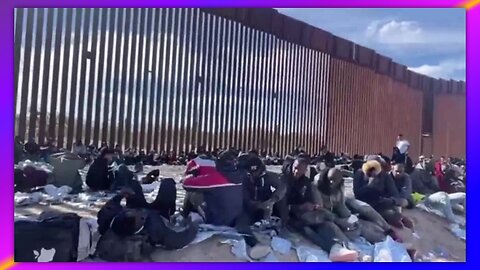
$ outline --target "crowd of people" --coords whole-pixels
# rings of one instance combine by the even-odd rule
[[[458,211],[465,212],[465,161],[441,157],[437,162],[432,158],[419,157],[418,163],[414,164],[408,153],[410,144],[399,134],[391,158],[381,154],[351,157],[343,153],[339,156],[327,151],[311,156],[300,147],[282,159],[278,155],[255,151],[239,151],[233,148],[208,152],[202,147],[187,154],[157,153],[152,151],[147,155],[142,151],[127,149],[124,153],[118,145],[110,149],[105,143],[97,152],[95,147],[86,147],[80,142],[76,143],[72,153],[54,153],[58,151],[50,139],[45,147],[39,147],[32,139],[24,145],[17,139],[15,157],[16,161],[31,157],[44,158],[48,161],[59,157],[84,162],[74,168],[91,163],[86,176],[86,184],[92,191],[109,191],[118,193],[98,212],[99,229],[103,239],[101,243],[111,243],[116,236],[121,238],[144,235],[147,242],[153,246],[161,245],[169,249],[180,249],[195,239],[199,223],[234,227],[243,236],[248,246],[249,256],[255,260],[265,257],[270,251],[270,247],[261,243],[252,230],[252,226],[259,223],[265,224],[286,235],[296,232],[301,234],[328,253],[331,261],[356,261],[359,255],[348,243],[361,235],[371,243],[381,242],[388,236],[399,242],[403,241],[395,232],[395,228],[414,228],[414,221],[402,214],[402,209],[411,208],[420,203],[440,211],[452,222],[457,222],[454,212]],[[172,230],[171,220],[178,215],[175,204],[177,199],[175,181],[171,178],[159,179],[159,170],[153,170],[143,179],[137,179],[134,173],[142,171],[142,165],[155,165],[160,164],[185,164],[186,168],[182,183],[186,195],[180,212],[183,230]],[[152,203],[147,203],[140,184],[161,181],[157,197]],[[345,177],[353,177],[353,197],[345,197]],[[274,173],[267,170],[267,165],[282,165],[281,173]],[[135,171],[130,171],[126,165],[135,165]],[[61,167],[54,165],[54,174]],[[123,199],[127,200],[125,206],[120,203]],[[112,168],[113,161],[119,166]]]

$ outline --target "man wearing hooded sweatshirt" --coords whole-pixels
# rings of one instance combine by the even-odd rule
[[[187,193],[185,200],[184,215],[188,213],[192,209],[202,215],[206,223],[221,226],[229,226],[236,227],[239,233],[243,234],[246,242],[249,247],[249,254],[252,259],[259,259],[265,257],[271,251],[269,247],[259,244],[250,227],[251,218],[243,211],[243,183],[247,178],[247,174],[245,170],[241,170],[237,168],[237,155],[232,151],[223,151],[215,161],[211,160],[204,156],[200,156],[190,161],[187,165],[186,178],[183,182],[183,186]]]
[[[99,231],[102,237],[109,237],[107,233],[109,230],[121,238],[137,235],[145,235],[148,243],[154,246],[161,245],[168,249],[179,249],[184,247],[193,241],[196,236],[198,227],[188,219],[185,227],[181,230],[173,230],[168,225],[169,221],[159,213],[162,208],[159,204],[157,209],[154,207],[144,208],[131,206],[136,204],[131,201],[140,195],[128,188],[124,188],[120,194],[115,196],[106,203],[98,213],[98,219]],[[121,202],[125,198],[127,201],[127,207],[122,207]],[[108,249],[108,247],[103,247],[103,249]]]
[[[100,155],[92,164],[89,168],[87,174],[86,179],[86,183],[90,189],[94,191],[109,190],[114,180],[114,175],[110,165],[113,160],[114,152],[107,148],[102,148]]]
[[[267,172],[265,165],[259,157],[251,157],[248,163],[248,176],[243,183],[243,190],[244,210],[252,218],[252,223],[264,219],[268,219],[272,214],[281,218],[284,225],[288,220],[288,211],[285,198],[286,187],[280,180],[278,175],[271,172]]]
[[[400,198],[404,199],[407,201],[407,205],[402,205],[402,207],[413,208],[414,204],[412,196],[412,181],[409,175],[405,173],[405,169],[403,164],[395,164],[393,167],[392,171],[390,173],[391,177],[394,179],[395,185],[399,194]]]
[[[309,162],[305,159],[297,157],[293,163],[286,168],[281,179],[287,186],[287,192],[286,197],[290,212],[290,223],[291,227],[303,234],[307,238],[327,252],[329,252],[329,256],[332,261],[355,261],[358,257],[358,253],[345,247],[348,240],[337,226],[332,222],[334,218],[331,214],[316,203],[314,187],[311,180],[305,176]]]
[[[408,202],[400,196],[393,180],[389,173],[382,170],[382,165],[378,160],[382,161],[379,157],[375,156],[376,157],[369,157],[367,162],[363,165],[362,170],[359,170],[355,173],[353,182],[355,198],[366,203],[371,205],[388,223],[396,227],[403,227],[402,216],[397,207],[407,206]]]

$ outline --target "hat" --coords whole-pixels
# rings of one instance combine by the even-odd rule
[[[248,171],[251,172],[264,171],[266,168],[264,164],[260,158],[258,157],[251,157],[248,163]]]
[[[376,160],[368,160],[367,162],[363,164],[362,169],[362,170],[365,174],[369,171],[373,169],[379,172],[382,170],[380,162],[379,162]]]
[[[237,157],[234,152],[227,150],[225,150],[220,153],[217,158],[216,163],[217,168],[231,168],[236,167],[237,159]]]

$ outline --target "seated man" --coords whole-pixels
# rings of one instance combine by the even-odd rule
[[[155,166],[157,165],[155,159],[155,154],[156,156],[155,150],[151,150],[147,156],[146,155],[144,164],[147,165]]]
[[[55,141],[53,138],[49,138],[46,143],[42,146],[40,148],[40,154],[42,159],[46,162],[48,162],[49,157],[53,154],[58,153],[58,149],[56,145],[55,146]]]
[[[237,169],[237,162],[235,153],[228,151],[223,151],[215,161],[209,159],[202,155],[190,161],[187,165],[187,176],[183,183],[183,187],[187,191],[184,208],[184,215],[188,215],[190,211],[195,211],[202,215],[206,223],[221,226],[229,226],[236,227],[239,233],[243,234],[246,242],[249,247],[249,254],[252,259],[259,259],[267,256],[270,251],[270,247],[259,244],[250,227],[250,219],[247,214],[243,212],[243,188],[242,183],[246,181],[247,175],[245,171]]]
[[[187,156],[184,151],[181,151],[177,158],[178,164],[179,165],[186,165],[187,161]]]
[[[456,170],[455,165],[449,165],[451,164],[447,165],[445,169],[444,180],[448,187],[447,191],[445,192],[450,193],[465,192],[466,188],[464,182],[458,177],[460,177],[460,173]]]
[[[124,157],[124,161],[125,165],[129,166],[131,165],[135,165],[136,163],[136,159],[132,150],[130,149],[126,149],[125,152]]]
[[[101,150],[100,156],[94,160],[93,164],[89,167],[86,178],[86,183],[89,188],[94,191],[109,190],[113,182],[114,178],[113,172],[109,166],[113,160],[114,152],[106,147]]]
[[[129,188],[124,188],[120,195],[116,195],[105,204],[98,213],[98,222],[100,234],[104,237],[109,230],[122,238],[140,234],[145,235],[148,243],[154,246],[161,245],[168,249],[179,249],[184,247],[193,241],[196,236],[197,230],[197,226],[187,219],[186,227],[182,230],[175,230],[169,227],[168,217],[162,216],[160,213],[164,207],[161,202],[142,206],[138,201],[144,196],[140,189],[135,191]],[[127,207],[122,207],[121,202],[125,197],[127,202]],[[158,201],[162,195],[160,191],[155,201]],[[103,240],[100,239],[99,244]]]
[[[409,175],[405,173],[405,169],[403,164],[395,164],[392,169],[391,173],[390,174],[393,179],[394,179],[395,185],[399,194],[399,197],[407,201],[407,205],[400,205],[403,207],[409,208],[413,208],[414,204],[412,196],[412,181]]]
[[[72,153],[73,153],[85,159],[88,155],[87,154],[87,149],[85,145],[83,144],[81,140],[79,140],[74,144]]]
[[[14,151],[14,163],[16,164],[24,159],[25,154],[23,141],[21,140],[19,136],[16,136],[15,138]]]
[[[284,223],[288,221],[288,209],[286,204],[286,200],[283,200],[286,192],[286,187],[280,180],[278,175],[274,173],[266,171],[266,167],[260,158],[256,157],[252,157],[249,162],[248,171],[248,176],[243,183],[243,190],[244,210],[251,219],[251,224],[264,219],[268,220],[272,214],[281,218]]]
[[[26,158],[28,159],[35,160],[39,158],[40,151],[40,147],[36,142],[34,138],[30,138],[29,140],[24,146],[26,154]]]
[[[332,221],[332,216],[319,205],[315,203],[314,192],[314,188],[310,179],[305,176],[309,161],[298,156],[293,163],[286,167],[281,179],[287,186],[287,192],[286,197],[290,210],[290,220],[289,225],[301,233],[307,238],[327,252],[332,261],[353,261],[357,259],[358,253],[345,247],[348,242],[348,240],[341,231]]]
[[[344,182],[341,170],[334,168],[329,168],[324,170],[315,176],[314,183],[315,188],[313,194],[315,199],[315,203],[328,212],[332,221],[337,224],[342,231],[353,231],[358,224],[350,224],[347,220],[352,215],[345,203],[344,186]],[[346,238],[346,235],[342,235],[342,238]],[[356,237],[352,235],[352,239]]]
[[[369,160],[363,165],[362,170],[359,170],[355,173],[353,183],[353,189],[356,200],[357,199],[371,205],[374,209],[380,213],[383,218],[390,224],[396,227],[402,228],[404,225],[409,226],[408,220],[404,220],[406,224],[403,223],[403,218],[397,207],[407,206],[408,202],[400,197],[394,182],[390,175],[382,170],[382,166],[380,162],[384,162],[378,157],[375,158],[379,160]]]
[[[391,235],[394,239],[398,238],[385,220],[369,205],[353,198],[346,199],[344,195],[345,190],[344,182],[341,171],[335,168],[331,168],[320,173],[315,178],[314,183],[318,190],[319,202],[323,208],[331,212],[334,216],[334,221],[345,234],[348,238],[353,239],[361,235],[370,242],[373,243],[384,241],[386,235]],[[361,219],[356,222],[357,218],[353,218],[350,209],[346,206],[350,207],[354,214],[358,214]],[[350,222],[352,218],[355,222]]]
[[[438,183],[436,180],[435,176],[432,175],[428,170],[423,168],[418,167],[414,169],[414,170],[410,176],[412,180],[412,192],[414,192],[422,194],[431,194],[436,192],[439,191]]]
[[[352,168],[354,174],[357,170],[358,170],[362,168],[364,161],[362,157],[357,154],[355,154],[351,164],[351,168]]]

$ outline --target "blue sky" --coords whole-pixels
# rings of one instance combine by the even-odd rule
[[[438,78],[465,80],[465,48],[466,36],[465,31],[466,23],[465,10],[453,8],[447,9],[334,9],[327,8],[315,9],[303,9],[277,8],[279,12],[330,32],[336,35],[353,41],[361,45],[374,49],[378,52],[391,58],[417,72]]]

